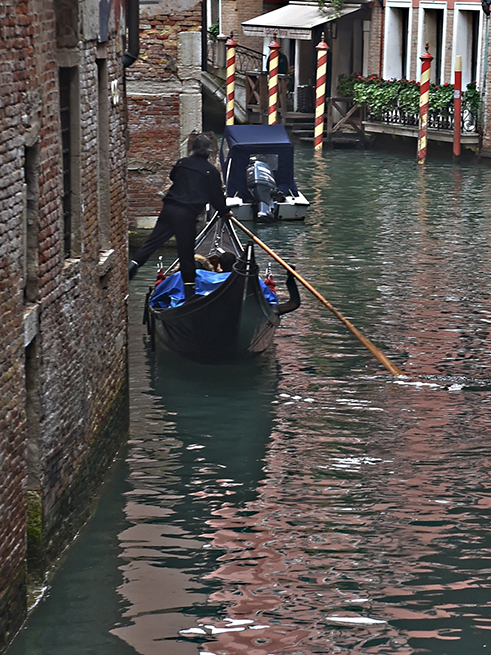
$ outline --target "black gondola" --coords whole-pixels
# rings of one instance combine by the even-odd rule
[[[212,276],[222,275],[225,279],[213,290],[205,295],[197,294],[185,302],[176,306],[162,307],[159,298],[170,299],[159,290],[160,285],[148,294],[145,307],[145,322],[153,344],[157,340],[167,349],[198,362],[223,364],[255,356],[265,351],[271,344],[281,316],[298,308],[301,302],[294,277],[289,275],[286,283],[290,296],[288,302],[270,304],[264,295],[268,293],[260,279],[252,242],[243,247],[228,219],[215,217],[197,238],[195,253],[209,258],[227,251],[235,253],[237,260],[230,274],[212,274]],[[175,267],[174,263],[165,273],[172,273]]]

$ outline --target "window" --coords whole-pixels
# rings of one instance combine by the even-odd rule
[[[98,201],[99,231],[99,245],[101,250],[110,250],[110,173],[109,150],[109,91],[107,61],[106,59],[97,59],[98,81]]]
[[[23,232],[24,246],[23,261],[24,277],[24,297],[27,302],[34,302],[38,299],[38,222],[39,194],[39,145],[35,144],[34,146],[25,148],[24,165],[25,187],[25,207]]]
[[[409,50],[410,10],[410,6],[393,6],[387,5],[386,10],[385,55],[384,60],[384,73],[383,75],[385,79],[404,79],[409,77],[409,67],[410,63]]]
[[[456,56],[460,55],[462,59],[462,85],[464,89],[469,82],[477,81],[480,73],[479,60],[478,54],[480,50],[480,22],[482,14],[480,5],[470,6],[467,4],[456,3],[454,10],[454,36],[453,53],[452,70],[454,70]]]
[[[431,76],[430,80],[436,84],[442,83],[442,53],[443,31],[443,10],[439,9],[426,9],[425,13],[423,41],[429,45],[429,52],[434,56],[431,69]]]
[[[419,46],[419,50],[420,54],[424,53],[426,44],[428,44],[428,50],[433,58],[431,65],[430,78],[430,82],[438,85],[444,82],[444,68],[445,64],[444,57],[445,48],[444,37],[446,26],[446,3],[433,2],[431,6],[420,5]],[[418,68],[418,78],[420,77],[420,65]]]
[[[80,135],[80,112],[78,67],[59,67],[59,89],[63,182],[63,192],[62,196],[63,216],[64,252],[66,258],[80,256]]]

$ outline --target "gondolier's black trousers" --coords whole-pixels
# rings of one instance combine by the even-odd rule
[[[154,251],[163,246],[175,234],[181,273],[184,283],[195,283],[195,272],[194,249],[196,234],[197,217],[194,212],[178,205],[164,204],[154,228],[150,236],[132,258],[140,267],[145,263]]]

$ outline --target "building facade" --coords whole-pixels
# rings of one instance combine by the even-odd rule
[[[160,194],[169,186],[168,174],[176,160],[187,153],[188,136],[202,131],[201,69],[202,65],[202,4],[196,0],[140,0],[140,55],[138,60],[127,73],[127,91],[130,145],[128,155],[129,212],[130,228],[153,227],[162,205]]]
[[[482,98],[477,125],[474,119],[467,136],[470,142],[475,133],[473,148],[479,148],[485,154],[491,146],[491,126],[489,101],[490,55],[488,46],[489,36],[489,19],[483,11],[481,2],[472,0],[467,2],[415,0],[385,0],[383,6],[373,5],[370,35],[370,69],[367,74],[377,74],[386,79],[402,79],[421,81],[421,56],[427,47],[432,57],[430,82],[437,86],[454,83],[457,57],[461,58],[462,80],[462,90],[466,90],[468,84],[474,83]]]
[[[490,6],[475,0],[460,2],[456,0],[379,0],[375,2],[346,2],[337,12],[328,6],[321,10],[318,3],[291,0],[266,12],[266,7],[254,17],[242,22],[242,33],[251,40],[263,37],[263,53],[267,55],[269,42],[275,37],[289,62],[290,113],[312,114],[316,74],[316,47],[323,37],[328,46],[326,95],[332,98],[346,94],[339,91],[338,84],[342,76],[361,76],[370,79],[419,82],[421,74],[421,57],[427,48],[432,57],[430,81],[434,90],[454,84],[456,61],[461,62],[463,92],[468,92],[462,122],[462,143],[477,152],[484,154],[491,148],[491,131],[489,93],[490,62],[489,41],[489,16],[482,10]],[[418,108],[410,115],[388,105],[385,120],[387,125],[370,125],[373,115],[366,122],[364,131],[417,138]],[[452,143],[453,101],[450,96],[449,104],[433,115],[428,135],[430,140]],[[228,6],[224,1],[220,5],[222,13]]]
[[[127,386],[127,294],[126,129],[123,64],[125,16],[121,4],[94,0],[8,0],[0,7],[0,106],[2,179],[0,183],[0,464],[0,650],[10,641],[26,616],[28,576],[41,576],[89,516],[91,501],[126,432],[128,421]]]

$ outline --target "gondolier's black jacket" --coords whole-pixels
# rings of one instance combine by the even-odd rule
[[[195,155],[180,159],[175,165],[169,176],[173,183],[164,199],[164,205],[178,205],[194,212],[197,217],[202,211],[207,203],[210,203],[220,216],[227,214],[228,210],[222,188],[220,173],[205,157]]]

